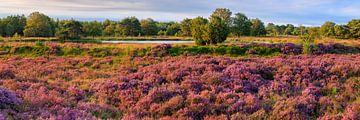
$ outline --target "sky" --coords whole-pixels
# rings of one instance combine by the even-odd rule
[[[217,8],[228,8],[234,13],[240,12],[245,14],[250,18],[258,18],[267,23],[271,22],[277,24],[286,24],[288,23],[296,25],[318,26],[327,21],[332,21],[340,24],[344,24],[353,19],[360,19],[360,0],[0,0],[0,17],[16,14],[23,14],[27,15],[35,11],[41,12],[53,18],[66,19],[73,18],[79,20],[103,20],[107,18],[114,20],[118,20],[130,16],[135,16],[140,19],[151,18],[158,21],[180,21],[185,18],[193,18],[199,16],[208,17]]]

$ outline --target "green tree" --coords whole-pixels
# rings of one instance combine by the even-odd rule
[[[24,36],[29,37],[51,37],[53,34],[51,20],[49,17],[41,13],[37,12],[32,12],[34,13],[31,13],[26,22],[26,25],[24,31]]]
[[[287,23],[286,28],[284,31],[284,35],[293,35],[293,33],[295,29],[294,25],[290,24],[288,24]]]
[[[305,34],[312,35],[310,36],[318,39],[321,39],[320,27],[307,27],[305,31]]]
[[[204,39],[207,45],[211,44],[215,44],[224,42],[227,38],[229,33],[229,28],[226,22],[227,21],[225,21],[219,17],[215,16],[212,16],[208,25],[207,24],[205,28],[206,32],[205,35],[203,39]]]
[[[266,30],[263,22],[259,19],[254,19],[250,22],[252,22],[251,35],[254,36],[265,36],[266,34]]]
[[[4,26],[3,21],[0,17],[0,37],[2,37],[4,33]]]
[[[204,34],[205,36],[206,31],[205,29],[208,22],[208,20],[202,17],[199,17],[195,18],[190,21],[191,31],[192,37],[194,41],[195,39],[196,44],[199,45],[206,45],[206,43],[204,39],[203,38]]]
[[[112,21],[108,19],[106,19],[102,24],[103,28],[103,32],[102,35],[105,36],[115,36],[115,31],[117,24],[115,21]]]
[[[166,34],[166,35],[171,36],[178,36],[180,33],[181,29],[181,25],[179,23],[175,23],[167,27]]]
[[[226,24],[229,25],[230,25],[231,21],[231,17],[232,13],[229,9],[225,8],[217,8],[213,13],[211,16],[211,18],[216,17],[218,17],[225,21]]]
[[[347,25],[349,28],[350,35],[352,38],[356,38],[356,39],[360,38],[360,19],[355,19],[353,20],[347,23],[349,24]]]
[[[232,21],[231,32],[238,37],[241,36],[248,36],[250,35],[251,27],[252,22],[251,24],[251,22],[245,14],[240,13],[236,13],[234,18],[232,18]]]
[[[280,27],[272,23],[268,23],[268,24],[265,29],[266,29],[267,34],[269,34],[271,36],[276,36],[280,35]]]
[[[81,23],[79,21],[71,20],[62,20],[64,21],[60,21],[59,29],[58,30],[55,35],[60,39],[66,40],[69,39],[79,39],[81,34],[83,33],[81,32],[83,32]]]
[[[92,22],[83,22],[82,24],[82,28],[84,35],[85,36],[89,36],[93,37],[93,38],[97,36],[101,36],[102,34],[102,24],[100,22],[94,21],[90,21]]]
[[[23,31],[25,27],[26,23],[26,17],[23,15],[11,15],[13,16],[8,16],[3,19],[2,20],[2,29],[3,27],[2,32],[3,30],[2,35],[5,36],[11,37],[12,36],[16,33],[21,34],[19,35],[23,35]]]
[[[185,19],[183,21],[182,20],[180,24],[181,34],[183,36],[191,36],[191,28],[190,21],[192,20],[187,18]]]
[[[125,36],[136,36],[140,35],[141,31],[141,26],[139,20],[135,17],[128,17],[124,19],[120,22],[120,24],[116,27],[116,31],[119,32],[120,35]]]
[[[345,25],[337,25],[335,26],[334,27],[335,37],[341,39],[348,39],[350,36],[349,32],[349,28]]]
[[[141,20],[140,24],[141,24],[142,33],[145,35],[150,36],[157,35],[158,31],[157,25],[156,24],[157,22],[150,18],[142,20]]]
[[[325,37],[333,37],[335,34],[334,26],[337,25],[333,22],[328,22],[330,21],[326,22],[320,27],[320,34]]]

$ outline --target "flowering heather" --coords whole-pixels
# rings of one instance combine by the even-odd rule
[[[19,98],[18,99],[14,93],[8,90],[1,87],[0,88],[0,107],[1,109],[13,107],[13,106],[18,105],[22,102],[21,101]]]
[[[17,119],[176,119],[229,119],[233,120],[244,119],[319,119],[323,120],[334,119],[360,119],[360,55],[344,55],[327,54],[315,56],[295,55],[287,55],[270,58],[259,57],[255,58],[240,58],[201,56],[155,57],[134,57],[129,60],[110,57],[101,58],[89,57],[37,57],[33,58],[13,57],[0,59],[0,101],[1,105],[0,118]],[[290,50],[294,45],[285,45],[284,49],[294,53],[298,50]],[[172,47],[165,46],[157,47],[159,51]]]

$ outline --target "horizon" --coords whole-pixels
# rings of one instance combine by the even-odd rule
[[[245,14],[252,19],[257,18],[261,19],[264,23],[285,24],[292,24],[297,26],[301,24],[305,26],[319,26],[328,20],[339,24],[344,24],[353,19],[357,19],[360,14],[360,8],[356,7],[360,5],[360,1],[351,0],[347,1],[333,0],[324,1],[320,0],[306,0],[300,1],[290,0],[292,1],[276,0],[269,1],[263,0],[256,0],[252,1],[248,0],[237,1],[235,0],[213,1],[208,0],[202,1],[193,1],[187,0],[183,1],[179,0],[168,1],[160,0],[112,0],[108,1],[92,0],[88,1],[82,0],[75,0],[71,1],[67,0],[51,0],[45,1],[47,6],[43,5],[44,0],[31,0],[27,1],[15,0],[3,0],[0,6],[0,17],[4,17],[10,15],[24,14],[26,17],[32,12],[38,11],[45,14],[55,19],[72,19],[83,21],[94,21],[92,20],[102,21],[106,19],[115,20],[120,20],[126,17],[133,16],[137,17],[139,19],[151,18],[157,21],[166,22],[173,21],[178,22],[186,18],[193,18],[200,16],[207,18],[216,8],[229,8],[234,14],[240,12]]]

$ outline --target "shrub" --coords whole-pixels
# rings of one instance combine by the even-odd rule
[[[0,87],[0,108],[3,109],[11,108],[17,105],[20,105],[22,101],[18,98],[16,96],[14,93],[4,88]]]

